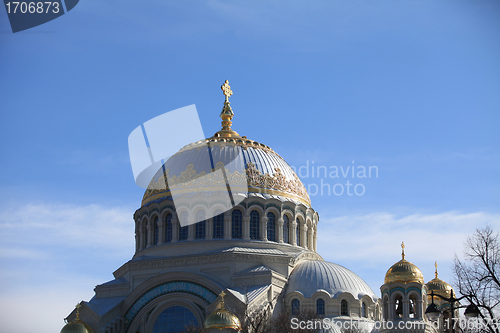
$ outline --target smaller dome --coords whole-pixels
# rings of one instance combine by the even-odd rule
[[[80,315],[79,310],[81,306],[82,305],[80,303],[76,305],[76,319],[68,323],[64,326],[60,332],[61,333],[94,333],[93,329],[86,323],[80,319]]]
[[[68,323],[62,328],[61,333],[93,333],[93,331],[89,325],[80,320],[78,321],[73,321],[69,323]]]
[[[212,313],[205,319],[204,324],[204,329],[220,329],[218,330],[227,329],[233,329],[237,331],[241,330],[241,325],[240,321],[236,315],[226,309],[225,309],[223,296],[224,298],[225,294],[223,291],[220,295],[222,299],[221,298],[220,308]]]
[[[436,294],[440,295],[441,296],[449,298],[451,297],[451,293],[452,287],[446,282],[438,278],[437,263],[436,261],[435,265],[436,269],[435,274],[435,278],[427,283],[426,285],[428,290],[428,295],[430,295],[432,291]]]
[[[301,293],[304,297],[309,298],[318,291],[327,291],[334,299],[340,294],[346,292],[350,293],[355,299],[361,299],[364,295],[368,295],[374,300],[377,298],[366,282],[353,272],[342,266],[332,263],[320,260],[303,260],[296,265],[291,274],[289,280],[286,294],[297,291]]]
[[[408,283],[413,282],[424,284],[424,278],[422,273],[419,268],[409,261],[405,260],[404,247],[404,243],[402,243],[402,260],[394,264],[387,272],[385,276],[385,284],[389,283],[398,282]]]

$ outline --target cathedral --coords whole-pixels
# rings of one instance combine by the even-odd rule
[[[88,333],[154,333],[183,332],[189,329],[202,329],[207,332],[240,331],[246,316],[268,310],[270,319],[285,314],[298,317],[301,313],[312,313],[318,318],[327,318],[337,322],[357,321],[365,332],[437,332],[424,314],[431,301],[443,311],[449,311],[449,305],[429,296],[431,292],[450,298],[451,286],[437,277],[426,284],[420,270],[406,259],[403,244],[402,259],[389,268],[378,295],[354,272],[340,265],[325,261],[316,251],[319,215],[314,209],[305,187],[288,163],[269,146],[240,135],[231,128],[233,115],[229,100],[232,92],[227,82],[221,87],[226,98],[221,113],[222,129],[209,138],[189,144],[167,160],[151,181],[133,218],[135,226],[135,254],[113,273],[114,279],[94,287],[95,295],[90,301],[82,301],[68,316],[61,333],[77,332]],[[405,328],[378,324],[386,322],[413,322],[423,324]],[[322,330],[340,332],[337,327]]]

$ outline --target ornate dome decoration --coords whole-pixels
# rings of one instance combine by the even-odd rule
[[[389,283],[398,282],[408,283],[413,282],[424,284],[424,280],[423,275],[417,266],[406,260],[405,261],[404,242],[401,244],[402,248],[402,260],[394,264],[387,272],[385,276],[385,284]]]
[[[237,331],[241,331],[241,325],[240,321],[237,316],[232,313],[225,308],[224,303],[224,299],[225,293],[221,291],[220,298],[221,296],[220,308],[215,311],[206,318],[204,323],[204,327],[206,330],[215,329],[220,329],[218,330],[227,329],[232,329]]]
[[[289,198],[310,207],[311,203],[305,187],[288,163],[268,146],[243,137],[231,129],[233,113],[228,98],[232,93],[227,82],[221,87],[226,98],[223,109],[220,115],[222,119],[222,129],[212,137],[187,145],[171,157],[167,161],[152,179],[143,197],[142,206],[154,201],[158,202],[166,198],[172,197],[172,192],[188,195],[226,190],[226,176],[231,186],[231,192],[243,195],[250,193],[257,193],[275,195]],[[226,172],[221,173],[213,172],[221,169]]]
[[[436,294],[449,298],[451,297],[451,293],[452,287],[446,282],[438,278],[437,261],[435,264],[435,278],[430,281],[426,284],[428,291],[428,295],[430,295],[432,291]],[[436,299],[434,300],[438,299],[440,298],[434,298]]]
[[[91,327],[86,323],[80,319],[79,314],[79,309],[82,305],[78,304],[76,306],[77,311],[75,320],[72,321],[68,323],[62,328],[61,333],[94,333]]]
[[[317,291],[326,291],[333,299],[342,293],[347,292],[353,295],[353,298],[360,299],[365,295],[371,296],[372,300],[376,300],[377,298],[372,290],[365,281],[353,272],[342,266],[329,262],[317,260],[304,260],[295,267],[290,276],[286,294],[296,291],[300,292],[304,297],[309,298]]]

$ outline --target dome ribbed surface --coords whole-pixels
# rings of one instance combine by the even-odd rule
[[[65,325],[60,332],[61,333],[93,333],[93,331],[89,325],[81,321],[74,321]]]
[[[233,314],[224,308],[222,308],[217,310],[206,318],[204,324],[205,329],[228,329],[241,330],[241,325],[239,319]]]
[[[213,174],[212,171],[222,165],[226,168],[228,177],[232,190],[236,189],[233,185],[241,186],[244,192],[263,193],[288,197],[293,200],[298,201],[310,206],[310,199],[304,186],[294,171],[284,159],[267,146],[251,140],[240,138],[209,138],[186,146],[167,160],[161,169],[156,173],[144,195],[142,205],[158,199],[170,197],[170,188],[180,189],[188,193],[195,193],[200,190],[206,190],[225,183],[223,179],[208,178],[204,176]],[[168,186],[165,191],[165,179],[167,179]]]
[[[424,280],[423,275],[417,266],[410,262],[402,259],[391,267],[387,272],[385,278],[385,283],[401,282],[405,283],[414,282],[424,284]]]
[[[430,281],[426,284],[428,291],[429,296],[432,290],[434,293],[448,298],[451,296],[451,292],[452,288],[448,283],[436,277],[436,278]],[[437,296],[436,299],[438,299]]]
[[[365,281],[353,272],[342,266],[333,263],[322,261],[306,260],[301,262],[295,267],[290,276],[287,290],[287,294],[296,291],[301,292],[305,297],[309,298],[316,292],[320,290],[327,291],[333,298],[337,297],[340,293],[347,292],[352,294],[356,299],[360,299],[363,295],[367,295],[376,300],[375,294]]]

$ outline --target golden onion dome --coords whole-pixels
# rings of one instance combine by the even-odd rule
[[[401,282],[406,283],[415,282],[419,283],[424,284],[424,278],[422,273],[419,268],[409,261],[405,260],[404,247],[404,243],[402,243],[402,260],[396,263],[386,272],[384,284],[385,283]]]
[[[143,197],[142,206],[175,196],[184,195],[188,196],[203,193],[215,193],[220,191],[227,193],[228,185],[234,195],[246,196],[255,194],[277,196],[287,198],[301,203],[310,207],[311,203],[307,190],[293,169],[284,159],[268,146],[240,135],[231,128],[233,115],[228,99],[232,93],[227,81],[222,87],[226,99],[220,116],[222,120],[222,129],[209,138],[186,145],[168,159],[152,178]]]
[[[79,304],[77,304],[76,309],[77,309],[76,316],[75,320],[72,321],[68,323],[64,326],[60,332],[61,333],[94,333],[91,327],[86,323],[80,319],[79,314],[79,308],[82,306]]]
[[[65,325],[61,331],[61,333],[93,333],[93,331],[90,326],[82,321],[73,321]]]
[[[446,282],[438,278],[437,263],[436,261],[435,266],[436,267],[435,274],[435,278],[427,283],[426,285],[428,290],[428,296],[430,300],[430,296],[431,292],[435,292],[433,293],[436,294],[449,298],[451,297],[451,293],[452,287]]]
[[[220,295],[221,297],[220,308],[212,313],[205,319],[204,324],[204,329],[233,329],[237,331],[241,330],[241,325],[240,321],[237,316],[232,313],[225,308],[224,303],[224,298],[225,294],[223,291]]]

